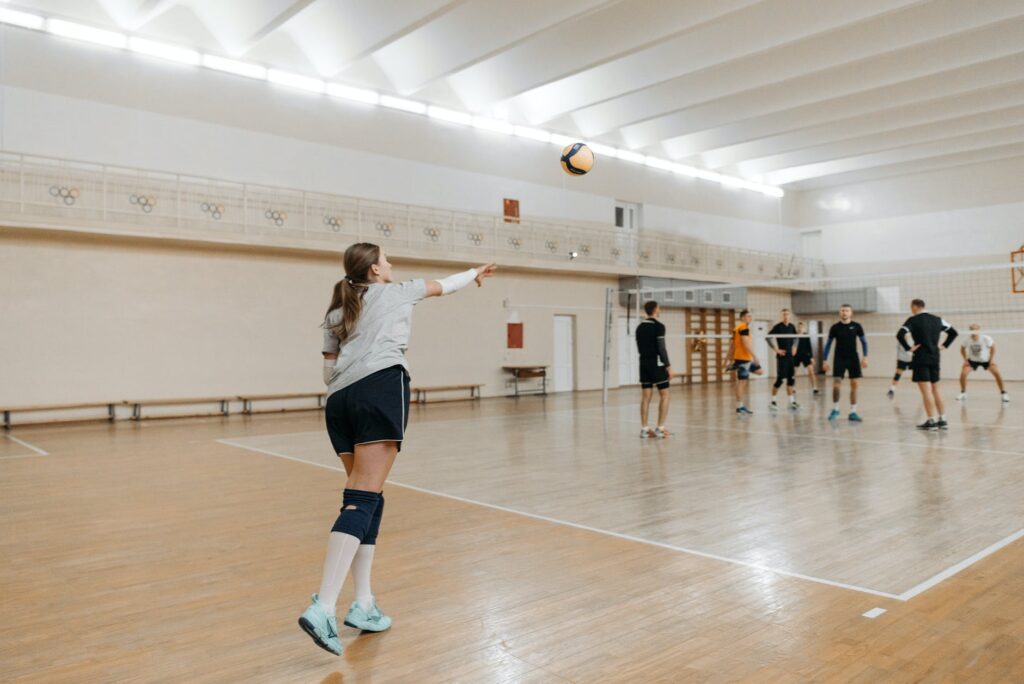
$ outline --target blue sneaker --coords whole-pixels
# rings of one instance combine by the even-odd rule
[[[745,406],[742,406],[736,409],[736,413],[739,415],[753,415],[753,413],[750,409]]]
[[[840,414],[839,410],[835,409],[833,409],[830,413],[827,420],[831,421],[835,420],[839,418]]]
[[[852,422],[862,422],[862,418],[855,412],[851,412],[848,417],[848,420]]]
[[[336,655],[342,655],[343,647],[338,637],[336,617],[328,615],[319,603],[318,594],[313,594],[311,604],[300,617],[298,621],[299,625],[313,640],[320,647]]]
[[[374,599],[370,611],[364,610],[357,601],[353,602],[344,620],[344,625],[365,631],[376,632],[381,632],[390,628],[392,622],[390,617],[386,616],[381,612]]]

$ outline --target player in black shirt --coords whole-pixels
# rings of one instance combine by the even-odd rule
[[[639,355],[639,368],[642,391],[641,410],[641,419],[642,423],[641,438],[654,437],[663,438],[669,435],[665,427],[669,404],[669,387],[671,376],[671,369],[665,341],[666,328],[658,319],[660,315],[660,308],[657,302],[649,301],[643,306],[648,317],[639,324],[635,334]],[[657,429],[651,431],[648,421],[649,409],[652,398],[654,385],[659,391],[659,417]]]
[[[801,367],[807,368],[808,375],[814,396],[820,394],[817,386],[812,343],[810,337],[806,335],[806,324],[802,321],[797,324],[797,332],[800,336],[797,341],[796,350],[794,358],[795,370]]]
[[[834,406],[827,419],[834,420],[839,417],[840,388],[843,376],[849,374],[851,387],[850,393],[851,411],[848,417],[850,421],[858,422],[862,420],[857,412],[857,391],[862,368],[866,368],[868,364],[868,346],[864,330],[861,325],[852,320],[853,311],[851,305],[845,304],[840,307],[840,320],[831,327],[824,352],[823,369],[826,373],[829,369],[828,361],[833,343],[837,346],[833,371],[833,396]],[[862,346],[863,358],[858,358],[857,347],[858,339]]]
[[[959,333],[942,318],[925,312],[925,301],[915,298],[911,303],[912,316],[908,318],[897,334],[897,339],[903,349],[913,352],[911,367],[913,371],[913,380],[920,389],[927,418],[918,428],[928,430],[947,429],[948,425],[944,410],[944,404],[939,390],[941,349],[948,349]],[[916,343],[912,347],[906,339],[908,332]],[[940,345],[941,333],[946,332],[946,340]]]
[[[791,311],[786,308],[781,310],[781,321],[775,324],[769,332],[768,343],[775,351],[777,364],[776,380],[771,391],[770,409],[774,411],[778,409],[775,397],[780,387],[785,382],[791,410],[797,410],[799,406],[796,401],[795,390],[795,356],[797,344],[797,328],[791,322]]]

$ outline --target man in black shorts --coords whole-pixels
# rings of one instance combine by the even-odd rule
[[[796,336],[797,332],[796,326],[791,323],[791,311],[785,307],[781,312],[781,321],[775,324],[769,332],[768,343],[776,353],[777,368],[776,379],[771,392],[770,410],[774,411],[779,409],[775,398],[780,387],[785,383],[791,411],[800,408],[796,401],[795,390],[795,355],[797,344]]]
[[[797,339],[796,351],[794,360],[795,370],[802,367],[807,369],[807,373],[811,384],[813,396],[821,393],[817,387],[812,342],[806,331],[806,324],[802,321],[797,324],[797,332],[800,337]]]
[[[868,364],[868,347],[865,334],[861,325],[852,320],[853,310],[849,304],[843,304],[840,309],[840,320],[831,327],[824,352],[823,369],[827,373],[829,369],[828,361],[833,342],[836,346],[835,363],[833,369],[833,408],[828,417],[831,422],[840,416],[840,390],[843,377],[848,373],[851,386],[850,395],[851,411],[847,419],[853,422],[862,422],[857,412],[857,391],[862,371]],[[857,347],[858,339],[862,345],[863,359],[858,356]]]
[[[948,425],[944,411],[944,405],[938,386],[940,378],[940,338],[942,332],[946,332],[946,338],[941,348],[947,350],[959,333],[942,318],[925,312],[925,302],[921,299],[914,299],[911,303],[912,316],[907,319],[897,335],[900,346],[905,350],[913,352],[911,367],[913,371],[912,379],[920,389],[927,418],[925,422],[917,426],[919,429],[932,430],[947,429]],[[908,332],[916,343],[911,347],[906,338]]]
[[[641,408],[641,438],[656,437],[665,439],[669,434],[665,427],[669,404],[669,387],[671,376],[671,369],[665,341],[666,328],[658,319],[660,315],[660,308],[657,302],[648,300],[643,307],[647,316],[638,326],[635,334],[639,355],[639,368],[642,391]],[[655,385],[659,391],[659,416],[657,429],[651,430],[648,423],[649,409]]]

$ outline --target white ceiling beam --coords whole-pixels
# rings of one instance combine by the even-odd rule
[[[892,108],[923,106],[943,98],[969,100],[984,91],[1011,88],[1018,84],[1024,71],[1024,50],[1016,54],[898,83],[741,119],[670,139],[650,149],[652,153],[663,153],[676,160],[698,160],[703,152],[740,144],[754,144],[769,136],[783,134],[798,136],[804,130],[819,125],[830,125],[854,117],[886,112]]]
[[[743,177],[753,177],[784,169],[811,165],[854,156],[890,150],[896,150],[917,144],[947,139],[951,136],[960,136],[997,130],[1024,122],[1024,105],[961,117],[957,117],[925,124],[897,129],[885,132],[850,138],[741,162],[736,169]]]
[[[945,139],[912,145],[901,148],[779,170],[766,175],[763,182],[773,185],[784,185],[808,179],[927,158],[944,156],[1007,145],[1024,143],[1024,125],[1016,125],[980,133],[951,137]]]
[[[549,27],[606,4],[610,0],[563,0],[553,3],[548,0],[476,0],[460,5],[444,15],[378,50],[373,55],[373,59],[390,80],[400,94],[412,94],[430,83],[497,53]]]
[[[975,150],[966,152],[928,158],[882,166],[878,166],[862,170],[813,178],[786,186],[787,191],[807,191],[844,186],[890,178],[901,178],[927,172],[974,165],[981,163],[1009,159],[1024,158],[1024,143],[1019,143]]]
[[[561,97],[574,98],[578,95],[569,83],[571,76],[674,39],[702,24],[763,0],[722,0],[712,3],[705,0],[619,0],[554,26],[451,75],[448,82],[469,110],[477,110],[551,83],[566,84],[565,88],[555,84],[551,92],[561,91]]]
[[[334,76],[376,51],[435,20],[468,0],[379,0],[375,2],[358,2],[354,0],[319,0],[298,14],[282,26],[282,31],[287,33],[297,42],[320,73],[325,76]]]
[[[515,105],[534,123],[547,122],[563,114],[591,106],[677,78],[751,55],[764,53],[787,43],[841,27],[851,22],[891,11],[895,7],[917,4],[921,0],[859,0],[855,2],[821,2],[817,0],[775,0],[755,4],[705,22],[673,38],[646,49],[529,91],[515,98]],[[594,125],[592,132],[597,134],[614,128]],[[613,31],[608,40],[615,40]]]
[[[791,83],[799,77],[872,59],[884,54],[908,49],[1010,19],[1024,17],[1024,3],[1019,0],[990,0],[983,5],[985,11],[979,11],[975,4],[956,0],[937,0],[932,3],[905,8],[900,11],[857,21],[755,54],[620,96],[573,113],[573,118],[584,133],[595,136],[637,122],[771,84]],[[861,8],[865,3],[856,2],[844,6]],[[812,23],[801,21],[794,24],[803,28]]]
[[[805,127],[774,135],[769,135],[755,140],[712,149],[698,155],[696,163],[703,168],[720,169],[730,168],[741,162],[758,159],[846,139],[897,130],[938,121],[942,121],[1024,104],[1024,71],[1021,79],[1015,82],[954,95],[924,100],[900,107],[889,107],[865,114]]]
[[[1017,53],[1024,47],[1024,19],[1014,19],[981,29],[814,73],[805,76],[752,89],[623,128],[622,135],[629,149],[638,149],[675,137],[720,126],[727,123],[895,84],[981,62]]]

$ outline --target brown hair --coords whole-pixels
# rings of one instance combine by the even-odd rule
[[[925,303],[923,299],[916,298],[918,299],[912,299],[911,305],[923,309],[925,308]]]
[[[329,327],[341,342],[345,342],[354,330],[360,316],[363,302],[363,296],[370,283],[370,268],[380,260],[380,247],[370,243],[355,243],[347,248],[344,254],[343,263],[346,274],[344,278],[335,284],[327,314],[337,309],[341,309],[343,313],[342,318],[337,324],[329,326],[325,317],[324,327]]]
[[[645,313],[649,316],[653,315],[654,311],[658,308],[658,301],[650,300],[644,304],[644,309]]]

